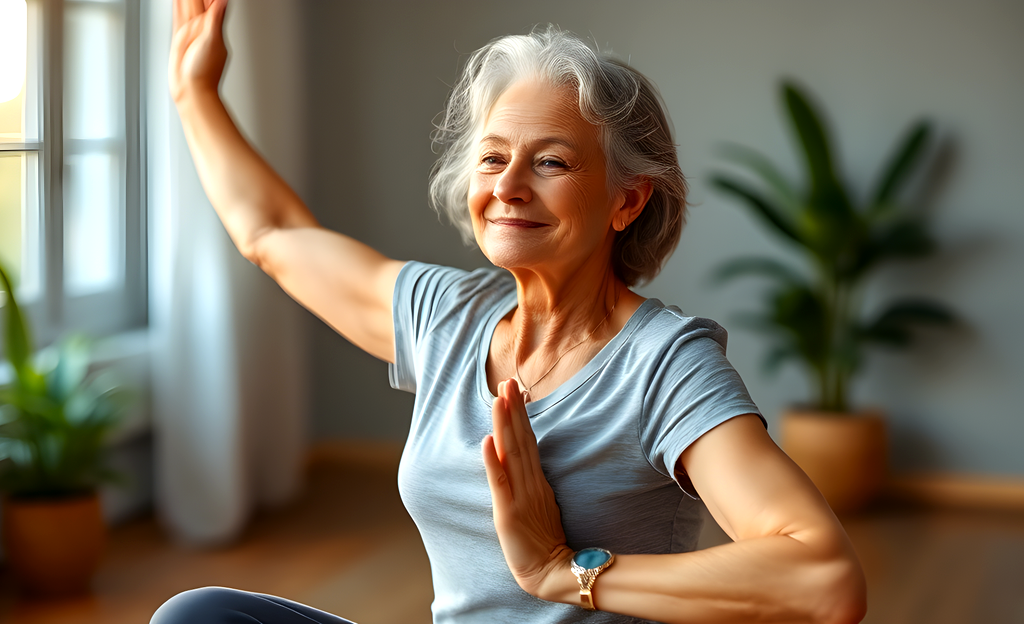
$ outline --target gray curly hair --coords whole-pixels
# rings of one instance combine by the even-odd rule
[[[438,213],[447,217],[459,230],[467,245],[475,241],[467,203],[470,178],[476,164],[476,144],[489,110],[504,91],[520,79],[540,77],[557,87],[567,86],[577,91],[581,116],[600,129],[601,142],[606,159],[609,184],[616,189],[629,188],[639,180],[649,180],[654,190],[640,216],[616,236],[612,260],[615,274],[629,285],[653,280],[676,247],[685,221],[687,185],[679,166],[668,117],[656,88],[646,77],[619,60],[596,51],[574,35],[550,25],[526,35],[498,37],[474,53],[466,63],[432,137],[443,152],[432,169],[429,186],[430,203]]]

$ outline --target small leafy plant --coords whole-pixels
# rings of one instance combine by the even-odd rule
[[[754,175],[757,185],[724,173],[714,174],[710,183],[720,191],[738,199],[777,236],[803,253],[811,271],[801,271],[770,257],[739,257],[720,266],[713,276],[720,283],[751,274],[770,279],[762,310],[742,316],[744,324],[768,335],[773,343],[764,363],[769,371],[788,360],[800,361],[813,376],[817,392],[816,406],[823,411],[847,412],[849,382],[862,363],[864,348],[875,345],[904,347],[912,343],[914,327],[925,325],[950,325],[955,316],[942,304],[919,298],[897,299],[872,317],[863,316],[860,296],[865,282],[881,265],[894,260],[926,257],[936,248],[922,216],[900,202],[900,192],[921,164],[933,130],[927,121],[916,121],[900,141],[863,205],[857,206],[835,169],[828,133],[808,97],[793,83],[783,82],[781,91],[806,167],[806,182],[801,188],[791,183],[764,155],[744,147],[730,145],[724,156]]]
[[[89,341],[81,336],[68,337],[59,346],[33,357],[31,336],[27,322],[15,298],[13,286],[6,271],[0,265],[0,294],[5,312],[4,337],[6,358],[13,371],[13,382],[0,389],[0,490],[17,499],[63,498],[92,492],[102,483],[120,481],[119,475],[107,466],[104,442],[128,405],[128,392],[114,382],[109,374],[89,372]]]

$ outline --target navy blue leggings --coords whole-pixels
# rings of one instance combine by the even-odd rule
[[[206,587],[180,593],[167,601],[153,615],[150,624],[354,624],[348,620],[295,602],[272,596],[219,587]]]

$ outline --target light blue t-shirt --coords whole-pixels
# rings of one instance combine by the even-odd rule
[[[543,470],[557,498],[568,545],[574,550],[594,545],[618,554],[683,552],[694,550],[701,530],[701,502],[683,491],[672,476],[679,455],[702,434],[733,416],[758,412],[739,377],[725,357],[726,331],[711,320],[683,316],[678,309],[648,298],[610,342],[576,374],[550,394],[526,406],[537,438]],[[492,395],[488,389],[485,365],[495,325],[517,306],[514,278],[502,269],[463,270],[411,262],[400,273],[394,294],[395,362],[389,369],[392,387],[416,393],[411,429],[399,468],[399,488],[404,503],[418,527],[431,562],[435,599],[432,606],[434,623],[623,623],[641,620],[533,598],[517,585],[502,555],[493,524],[490,497],[481,451],[481,441],[491,430]],[[594,589],[600,605],[600,579]]]

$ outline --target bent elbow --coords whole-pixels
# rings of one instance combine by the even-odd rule
[[[824,576],[820,594],[823,598],[814,621],[820,624],[856,624],[862,621],[867,611],[867,587],[862,568],[855,557],[831,565],[835,567]]]
[[[266,242],[269,234],[272,230],[265,229],[254,233],[247,238],[234,241],[239,253],[247,260],[265,272],[271,274],[271,260]]]
[[[850,591],[847,595],[842,597],[834,602],[834,606],[824,619],[818,620],[823,624],[858,624],[863,620],[867,612],[867,598],[866,591],[862,588],[858,591]]]

